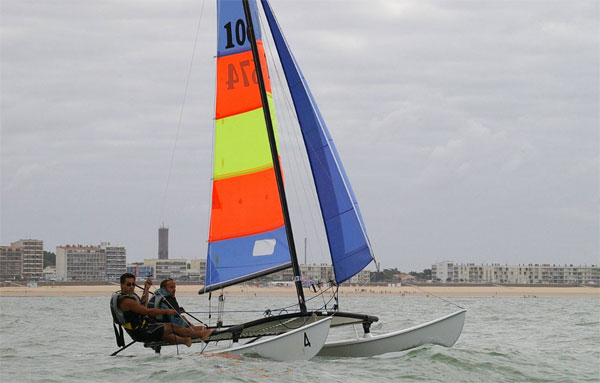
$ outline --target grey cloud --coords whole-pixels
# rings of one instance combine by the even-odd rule
[[[270,1],[334,137],[360,203],[373,246],[383,266],[419,270],[441,259],[469,262],[598,263],[598,110],[599,98],[598,3],[594,1],[566,2],[518,2]],[[64,243],[95,243],[104,239],[127,246],[130,260],[156,256],[156,229],[162,221],[171,227],[172,256],[195,258],[205,255],[210,191],[215,42],[214,1],[204,3],[204,14],[165,205],[163,199],[202,1],[148,2],[28,2],[6,1],[2,3],[1,163],[2,195],[0,236],[3,244],[27,236],[44,238],[47,250]]]

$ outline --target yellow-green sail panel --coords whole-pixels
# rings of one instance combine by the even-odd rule
[[[216,120],[215,127],[215,146],[214,179],[219,179],[241,175],[266,169],[273,166],[265,123],[263,108],[259,108],[248,112]],[[276,139],[277,139],[277,130],[272,97],[269,93],[268,97]]]

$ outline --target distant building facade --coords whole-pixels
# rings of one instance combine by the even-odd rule
[[[301,277],[304,280],[311,280],[317,282],[326,282],[334,279],[334,274],[333,267],[328,264],[310,264],[308,265],[300,265]],[[292,274],[293,277],[293,271]]]
[[[187,272],[187,259],[144,259],[144,266],[152,266],[155,272],[154,274],[155,278],[160,280],[167,279],[181,279]]]
[[[159,281],[166,279],[173,279],[181,281],[190,281],[203,283],[205,279],[206,269],[206,259],[195,259],[191,260],[183,259],[145,259],[143,264],[131,264],[127,265],[127,272],[134,274],[136,277],[144,279],[150,277]]]
[[[201,283],[205,283],[206,269],[206,259],[193,259],[189,261],[190,268],[187,271],[188,280],[193,281],[197,281]]]
[[[22,264],[23,272],[22,270],[23,279],[28,280],[41,280],[43,277],[42,273],[43,271],[43,241],[34,239],[23,239],[16,242],[11,243],[12,248],[22,248]]]
[[[301,279],[304,281],[323,282],[335,281],[335,275],[333,266],[329,264],[300,264]],[[368,284],[370,281],[370,276],[371,272],[368,270],[362,270],[344,283],[355,284]],[[275,281],[294,281],[294,276],[292,268],[289,268],[273,274],[271,278]]]
[[[19,247],[7,246],[0,246],[0,278],[2,281],[7,280],[19,280],[23,278],[23,248]]]
[[[110,281],[118,281],[121,275],[126,272],[127,267],[126,258],[126,251],[125,247],[121,246],[114,246],[109,243],[111,242],[101,242],[100,248],[104,250],[106,257],[106,279]]]
[[[43,271],[43,279],[46,281],[56,281],[57,279],[56,271],[56,267],[54,266],[47,266]]]
[[[137,265],[131,264],[126,266],[126,271],[134,275],[138,278],[145,279],[149,277],[153,279],[155,278],[154,268],[153,266]]]
[[[494,264],[490,265],[458,264],[448,261],[432,264],[432,278],[443,282],[462,283],[495,283],[518,284],[600,284],[600,268],[596,265],[586,266],[538,264],[518,265],[504,265]]]
[[[438,280],[442,282],[449,282],[453,281],[454,262],[448,261],[443,261],[432,265],[432,280]]]
[[[101,247],[97,246],[66,245],[66,246],[56,246],[56,274],[58,279],[68,281],[93,281],[106,280],[106,253]]]
[[[102,242],[99,246],[89,245],[85,246],[79,245],[65,245],[56,247],[56,279],[66,281],[118,281],[121,275],[127,271],[126,256],[126,251],[125,247],[112,245],[108,242]]]
[[[345,282],[343,283],[356,284],[363,285],[368,284],[370,283],[370,279],[371,273],[369,270],[365,270],[363,269]]]

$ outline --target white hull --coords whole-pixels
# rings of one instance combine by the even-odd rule
[[[426,323],[406,329],[386,334],[375,336],[368,334],[363,338],[327,343],[323,347],[317,356],[354,357],[365,357],[405,350],[427,344],[435,344],[450,347],[455,343],[461,334],[465,319],[466,311],[464,309],[459,311]]]
[[[300,360],[308,360],[314,357],[322,348],[328,335],[332,317],[328,317],[310,324],[277,336],[219,350],[210,351],[209,354],[223,354],[244,355],[249,354],[258,355],[265,358],[281,361]]]

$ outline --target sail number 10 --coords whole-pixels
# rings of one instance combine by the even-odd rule
[[[242,46],[246,41],[246,27],[244,21],[241,19],[237,19],[235,27],[235,38],[237,45]],[[224,49],[229,49],[235,47],[233,41],[233,37],[232,24],[233,23],[229,22],[224,25],[227,35],[227,43]]]
[[[235,85],[239,83],[244,87],[252,86],[251,81],[255,86],[258,82],[256,72],[250,60],[244,60],[234,64],[230,63],[227,67],[227,89],[234,89]],[[247,35],[246,26],[243,19],[239,19],[235,22],[235,26],[234,28],[232,22],[229,22],[224,25],[226,32],[226,36],[227,42],[224,49],[234,48],[236,45],[241,46],[246,43]]]

